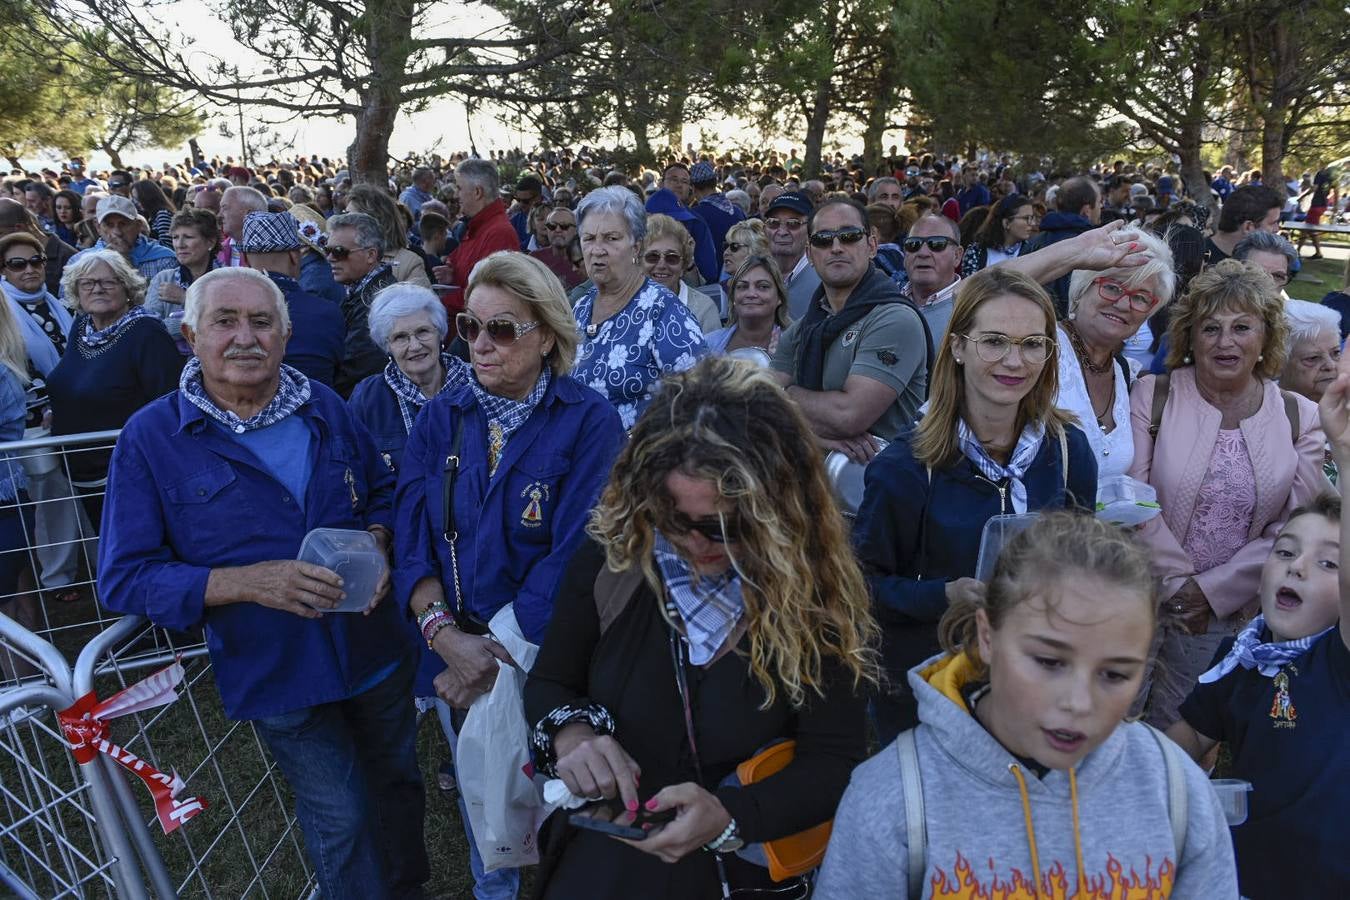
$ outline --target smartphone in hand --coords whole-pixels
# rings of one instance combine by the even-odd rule
[[[676,815],[676,809],[651,812],[642,807],[636,812],[631,812],[624,808],[619,799],[595,801],[580,808],[569,815],[568,823],[575,827],[633,840],[641,841],[646,838],[650,827],[670,822]]]

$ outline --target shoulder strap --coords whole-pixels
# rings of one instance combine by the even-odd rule
[[[901,782],[904,796],[906,833],[908,854],[907,863],[908,897],[915,900],[922,897],[923,880],[926,868],[926,824],[922,784],[914,728],[900,733],[895,742],[899,761]]]
[[[1152,405],[1149,433],[1152,438],[1156,439],[1160,426],[1168,397],[1170,384],[1170,376],[1165,373],[1157,375],[1153,388]]]
[[[1299,411],[1297,401],[1294,395],[1288,391],[1281,390],[1286,416],[1289,422],[1291,430],[1291,441],[1296,447],[1298,442],[1300,431]]]
[[[1061,461],[1061,480],[1066,496],[1068,492],[1068,487],[1067,480],[1069,468],[1067,438],[1065,427],[1060,426],[1058,432],[1058,438]]]
[[[1173,834],[1175,858],[1173,863],[1179,867],[1182,862],[1188,828],[1188,797],[1185,773],[1178,746],[1161,731],[1144,723],[1158,744],[1165,762],[1168,794],[1168,814]]]
[[[644,579],[641,567],[634,566],[621,572],[613,572],[607,564],[603,564],[595,579],[593,592],[600,624],[600,634],[603,635],[626,608],[637,592]]]
[[[1123,375],[1127,392],[1133,381],[1131,371],[1126,357],[1122,354],[1117,354],[1114,358],[1117,366],[1121,371]]]

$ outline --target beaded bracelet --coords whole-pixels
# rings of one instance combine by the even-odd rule
[[[447,612],[437,612],[426,620],[421,627],[422,636],[429,648],[432,648],[432,642],[436,634],[442,629],[454,625],[453,617]]]
[[[612,716],[606,708],[599,703],[582,701],[557,707],[538,722],[532,731],[530,739],[532,754],[536,770],[549,777],[556,777],[556,767],[557,759],[553,739],[562,728],[569,724],[580,722],[588,724],[597,735],[607,735],[615,733],[615,724]]]
[[[447,603],[443,600],[437,600],[428,605],[425,609],[416,615],[416,619],[419,630],[425,632],[427,623],[434,618],[441,615],[450,615],[450,610]]]

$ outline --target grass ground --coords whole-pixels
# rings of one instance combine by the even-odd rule
[[[1321,260],[1304,257],[1302,269],[1297,277],[1288,285],[1286,290],[1291,297],[1315,302],[1320,300],[1330,291],[1345,290],[1346,260],[1350,253],[1350,243],[1333,243],[1323,238],[1322,242],[1324,256]]]

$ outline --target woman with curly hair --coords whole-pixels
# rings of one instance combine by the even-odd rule
[[[711,358],[668,380],[633,430],[587,527],[591,540],[575,556],[555,600],[555,615],[526,686],[525,702],[536,766],[581,798],[614,800],[621,825],[639,811],[674,816],[636,841],[617,838],[555,819],[545,836],[540,896],[705,898],[773,885],[766,869],[733,852],[749,844],[784,838],[830,819],[854,765],[865,756],[864,697],[876,681],[875,639],[865,583],[852,554],[809,426],[767,372],[734,360]],[[795,755],[785,770],[746,787],[729,780],[739,764],[783,739],[795,740]]]

